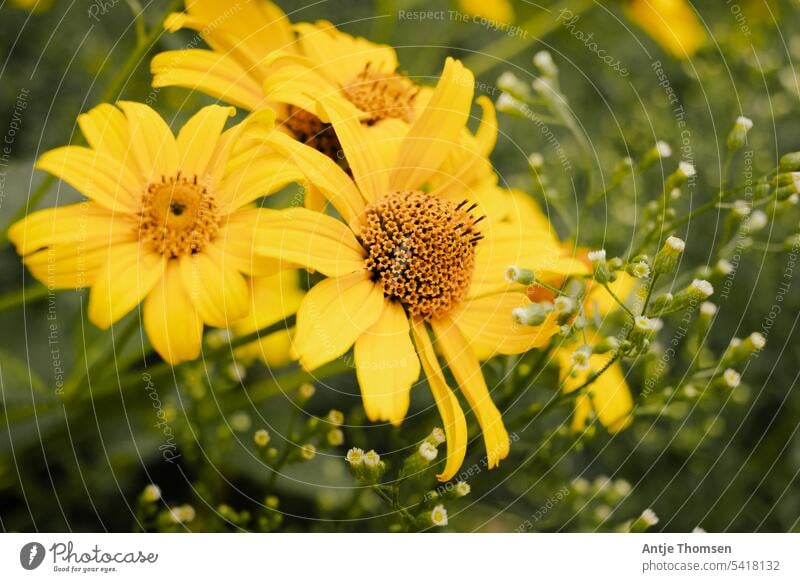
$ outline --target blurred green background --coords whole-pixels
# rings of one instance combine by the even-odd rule
[[[438,421],[434,412],[412,414],[401,429],[370,426],[363,416],[352,372],[328,377],[302,412],[296,410],[294,390],[306,378],[292,367],[276,371],[254,363],[241,386],[225,358],[166,369],[151,356],[142,360],[142,337],[119,338],[130,317],[105,333],[85,322],[86,292],[29,293],[23,304],[21,289],[37,287],[4,237],[0,261],[0,527],[4,531],[125,531],[139,529],[140,493],[149,482],[161,486],[164,508],[191,503],[197,517],[176,530],[278,529],[292,531],[382,531],[393,523],[378,499],[356,488],[341,460],[348,446],[377,449],[395,466]],[[682,205],[686,210],[714,196],[719,188],[727,134],[738,114],[755,120],[748,144],[756,176],[771,171],[782,153],[800,150],[800,100],[798,88],[800,37],[797,1],[696,2],[710,39],[692,59],[675,59],[632,22],[622,2],[513,2],[515,33],[450,16],[461,7],[453,1],[278,2],[294,21],[329,19],[347,32],[396,45],[403,70],[423,82],[432,82],[447,55],[460,57],[479,74],[476,92],[498,99],[497,77],[509,70],[528,84],[537,74],[531,56],[543,49],[551,51],[579,137],[556,127],[557,142],[570,162],[568,169],[541,129],[528,120],[500,115],[500,139],[492,159],[502,180],[536,195],[565,240],[622,254],[642,224],[642,210],[680,158],[694,161],[699,178]],[[481,471],[481,443],[473,442],[464,468],[477,467],[469,479],[473,494],[448,506],[451,531],[606,531],[652,507],[664,531],[800,531],[800,459],[797,326],[800,309],[796,256],[765,250],[798,231],[798,209],[785,205],[775,209],[755,248],[744,254],[718,309],[710,343],[719,352],[734,337],[760,331],[767,336],[767,348],[745,368],[740,395],[664,407],[659,414],[642,414],[628,430],[610,437],[601,429],[581,440],[567,433],[568,406],[511,429],[518,440],[498,471]],[[89,16],[90,3],[56,1],[33,12],[7,1],[0,6],[0,127],[8,149],[0,164],[0,223],[5,230],[45,176],[31,169],[37,154],[76,138],[75,117],[104,98],[148,100],[175,126],[209,98],[177,88],[151,92],[148,62],[157,50],[181,48],[191,34],[158,35],[128,76],[127,63],[137,43],[137,22],[152,31],[168,7],[168,2],[142,2],[143,21],[132,18],[138,2],[104,2],[98,21]],[[289,465],[277,479],[253,451],[252,431],[268,427],[277,449],[296,446],[286,440],[288,418],[296,413],[295,427],[333,408],[346,412],[345,446],[322,449],[313,461]],[[504,384],[497,400],[509,419],[531,403],[547,401],[558,373],[551,365],[532,375],[539,353],[487,363],[489,381]],[[641,157],[658,139],[670,142],[675,156],[635,185],[628,181],[595,206],[585,205],[585,195],[602,188],[623,156]],[[722,210],[688,223],[680,232],[688,244],[679,276],[716,262],[726,215]],[[181,459],[165,463],[158,448],[165,443],[141,372],[156,369],[155,384]],[[573,30],[584,31],[631,73],[626,76],[603,64]],[[528,154],[544,155],[547,197],[530,178]],[[43,207],[75,201],[78,196],[65,185],[54,185],[38,206]],[[657,70],[662,70],[683,109],[685,126],[681,127]],[[221,504],[252,514],[248,523],[225,518]],[[572,30],[556,20],[562,8],[581,15]],[[403,11],[445,11],[445,18],[402,18]],[[56,393],[57,383],[71,376],[75,395],[64,399]],[[412,412],[429,408],[426,389],[416,389]],[[641,365],[629,377],[634,394],[641,390]],[[740,155],[731,171],[736,184],[746,168]],[[262,505],[267,493],[280,498],[279,510]],[[677,362],[668,383],[680,383],[683,363]],[[116,356],[108,347],[123,339],[131,339]],[[124,74],[119,94],[103,95]],[[777,300],[781,282],[791,287]]]

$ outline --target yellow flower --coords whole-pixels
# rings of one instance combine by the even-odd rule
[[[466,201],[470,192],[452,187],[462,172],[440,176],[446,161],[463,145],[462,135],[473,98],[474,76],[459,62],[449,58],[427,108],[422,111],[390,158],[372,144],[359,120],[337,99],[320,98],[320,107],[331,120],[351,167],[352,179],[328,157],[277,132],[271,134],[271,146],[289,156],[332,204],[342,220],[300,207],[271,214],[255,241],[255,252],[307,267],[327,277],[309,291],[299,307],[293,347],[303,367],[310,371],[345,354],[353,345],[356,370],[366,413],[371,420],[400,424],[408,411],[410,390],[418,378],[421,363],[445,426],[448,454],[440,480],[450,480],[462,464],[468,440],[466,421],[458,400],[445,379],[429,331],[433,332],[439,349],[481,425],[490,468],[508,455],[509,441],[500,413],[493,403],[472,345],[488,346],[497,353],[514,354],[547,343],[558,327],[551,321],[540,327],[523,327],[512,322],[511,311],[529,300],[504,280],[505,265],[519,263],[553,276],[582,268],[550,242],[549,233],[482,219],[481,209]]]
[[[299,284],[297,271],[291,270],[283,270],[276,274],[262,277],[255,277],[250,281],[252,302],[250,313],[233,328],[238,335],[245,335],[278,323],[296,312],[305,294]],[[291,334],[294,328],[286,328],[263,337],[236,350],[236,358],[248,362],[258,357],[271,367],[283,366],[291,362]]]
[[[514,12],[512,4],[509,0],[459,0],[459,7],[464,12],[487,20],[504,24],[511,24],[514,20]]]
[[[143,104],[123,101],[116,107],[105,103],[78,117],[78,122],[90,147],[68,146],[46,152],[35,166],[64,180],[89,199],[80,203],[37,211],[11,227],[9,236],[34,276],[51,288],[91,288],[88,315],[93,324],[106,329],[144,301],[143,323],[155,351],[172,364],[199,356],[203,324],[225,328],[248,314],[251,292],[245,275],[265,275],[276,271],[276,261],[251,257],[251,243],[262,213],[271,211],[253,208],[251,202],[303,177],[285,159],[253,150],[241,152],[234,147],[245,126],[273,127],[272,114],[263,114],[223,132],[227,119],[236,112],[232,107],[207,106],[187,121],[176,137],[157,112]]]
[[[630,19],[646,32],[668,52],[675,57],[685,59],[694,55],[707,41],[706,33],[692,6],[684,0],[631,0],[628,5],[627,10]]]
[[[343,163],[340,145],[327,119],[322,120],[313,96],[335,95],[352,106],[364,125],[377,136],[403,134],[430,93],[430,89],[420,88],[399,72],[397,56],[392,47],[357,38],[337,30],[330,22],[298,23],[292,26],[285,14],[271,2],[263,1],[230,5],[213,0],[195,0],[187,3],[187,12],[170,15],[164,25],[172,32],[186,27],[197,31],[212,49],[188,49],[164,52],[154,58],[151,65],[154,87],[178,86],[199,90],[224,101],[251,110],[273,106],[283,127],[300,141]]]

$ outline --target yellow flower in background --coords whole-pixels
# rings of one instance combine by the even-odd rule
[[[500,414],[492,400],[473,346],[485,346],[497,353],[514,354],[545,344],[558,329],[552,320],[537,328],[514,324],[511,310],[529,302],[526,296],[503,279],[505,265],[518,262],[550,276],[586,269],[565,255],[560,245],[551,245],[548,233],[484,219],[481,209],[467,200],[470,192],[452,187],[462,173],[448,168],[449,178],[442,178],[442,169],[455,150],[464,147],[462,137],[472,101],[474,78],[461,63],[450,58],[430,100],[397,148],[377,148],[356,116],[337,99],[320,98],[320,106],[331,120],[351,167],[352,178],[326,156],[278,132],[271,134],[270,145],[289,156],[328,199],[342,220],[300,207],[271,213],[255,241],[255,252],[306,267],[328,277],[310,290],[299,307],[293,349],[304,368],[311,371],[343,355],[354,345],[355,366],[367,417],[400,425],[409,407],[411,386],[417,381],[421,363],[445,426],[448,454],[440,480],[452,479],[463,461],[468,440],[466,420],[458,399],[446,381],[430,334],[477,418],[483,433],[490,469],[509,454],[509,439]]]
[[[305,293],[299,283],[297,270],[284,270],[272,275],[254,278],[250,280],[252,303],[250,313],[233,328],[237,335],[245,335],[278,323],[296,312]],[[287,328],[270,334],[242,347],[236,349],[236,359],[248,363],[257,358],[271,367],[281,367],[291,362],[291,335],[294,328]]]
[[[39,13],[47,11],[52,8],[53,0],[11,0],[13,5],[34,13]]]
[[[202,109],[185,123],[176,138],[164,120],[152,109],[144,104],[122,101],[116,107],[105,103],[78,117],[78,123],[90,147],[66,146],[46,152],[35,166],[64,180],[89,199],[81,203],[36,211],[10,228],[9,237],[34,276],[51,288],[91,288],[88,311],[89,320],[105,330],[144,301],[143,323],[154,349],[168,362],[176,363],[198,357],[204,324],[226,328],[249,313],[251,294],[246,276],[266,275],[277,271],[276,261],[251,256],[251,244],[263,210],[251,207],[253,201],[303,177],[293,166],[278,156],[253,150],[242,152],[235,149],[237,139],[247,126],[273,127],[273,116],[265,113],[225,131],[224,126],[235,109],[213,105]]]
[[[684,59],[691,57],[706,43],[707,37],[706,33],[692,6],[684,0],[632,0],[628,3],[627,10],[629,18],[646,32],[668,52],[674,57]]]
[[[459,7],[463,12],[492,21],[504,24],[511,24],[514,20],[514,12],[512,4],[509,0],[458,0]]]
[[[377,134],[403,134],[429,96],[431,89],[419,87],[398,71],[397,55],[392,47],[357,38],[338,30],[329,22],[291,24],[285,14],[271,2],[263,1],[230,5],[213,0],[187,0],[187,13],[172,14],[164,24],[172,32],[186,27],[197,31],[212,49],[188,49],[164,52],[154,58],[151,65],[154,87],[179,86],[204,92],[223,101],[251,110],[274,107],[281,125],[299,140],[344,164],[337,136],[313,99],[314,94],[337,95],[354,108],[365,127]]]

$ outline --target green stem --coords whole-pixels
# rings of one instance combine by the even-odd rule
[[[636,318],[634,314],[624,303],[612,290],[608,284],[609,283],[603,283],[603,286],[606,290],[620,307],[633,319]]]
[[[33,303],[47,296],[49,292],[48,288],[43,285],[36,284],[18,291],[14,291],[0,296],[0,312],[14,308],[20,305]]]

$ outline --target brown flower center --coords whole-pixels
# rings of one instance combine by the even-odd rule
[[[297,140],[317,150],[332,159],[345,169],[347,169],[344,153],[332,125],[321,121],[317,116],[305,110],[290,104],[287,109],[287,116],[283,123],[286,128],[290,130]]]
[[[348,100],[361,110],[370,115],[361,122],[367,125],[371,125],[383,119],[394,118],[410,123],[413,119],[413,112],[412,105],[418,91],[417,87],[406,77],[395,73],[389,74],[371,71],[368,64],[367,67],[342,89],[345,96]]]
[[[367,252],[366,266],[372,273],[373,279],[381,284],[385,295],[402,303],[410,315],[433,321],[445,315],[461,302],[467,294],[475,266],[475,246],[482,237],[475,226],[483,217],[475,219],[471,214],[476,205],[468,206],[466,201],[456,204],[420,191],[392,192],[366,208],[364,227],[360,235],[361,242]]]
[[[162,182],[150,184],[143,197],[141,211],[137,227],[140,240],[156,252],[175,258],[200,252],[218,234],[221,218],[217,206],[205,187],[197,183],[197,177],[188,178],[182,177],[179,173],[176,177],[162,178]]]

